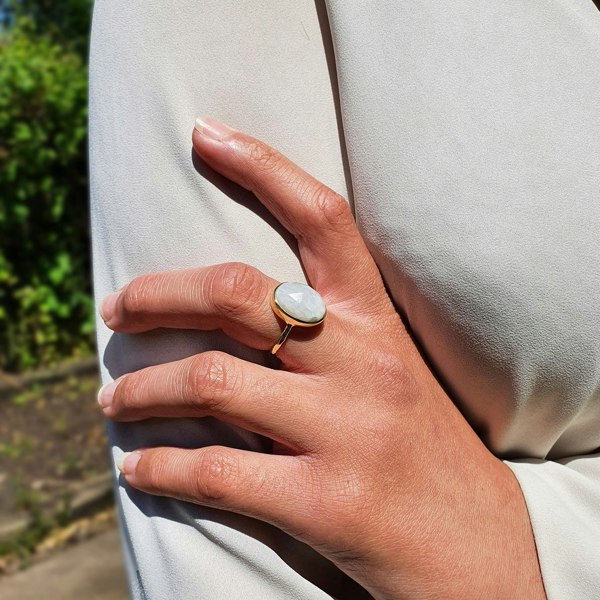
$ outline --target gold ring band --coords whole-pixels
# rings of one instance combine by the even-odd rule
[[[294,282],[284,282],[276,286],[271,297],[271,306],[275,314],[287,324],[271,350],[271,354],[275,355],[285,342],[294,326],[305,327],[313,327],[321,324],[324,320],[327,312],[325,304],[318,292],[306,284]]]

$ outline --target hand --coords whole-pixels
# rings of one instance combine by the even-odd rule
[[[317,331],[295,329],[278,353],[283,369],[271,369],[213,351],[125,375],[101,391],[100,401],[107,417],[125,422],[153,417],[216,417],[275,440],[273,455],[215,446],[197,449],[149,448],[128,454],[121,468],[128,483],[141,490],[240,513],[270,522],[319,551],[378,598],[545,598],[525,501],[513,473],[485,447],[433,376],[411,339],[386,292],[378,270],[357,229],[347,202],[266,144],[211,120],[192,135],[194,149],[209,166],[252,192],[295,237],[309,282],[327,302],[328,315]],[[219,329],[248,346],[269,351],[283,329],[268,301],[277,282],[250,266],[236,263],[144,275],[104,301],[101,312],[108,327],[118,332],[135,333],[161,327],[210,330]]]

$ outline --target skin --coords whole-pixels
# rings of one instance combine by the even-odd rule
[[[215,446],[196,449],[147,448],[128,454],[120,468],[129,485],[141,490],[243,514],[269,522],[316,549],[379,599],[546,599],[527,508],[520,488],[511,470],[486,448],[427,367],[388,296],[379,272],[358,231],[346,201],[269,146],[210,119],[191,135],[195,151],[210,167],[252,192],[296,238],[308,281],[324,298],[329,312],[323,324],[309,330],[295,329],[278,353],[282,368],[275,370],[212,351],[127,374],[100,391],[99,400],[108,419],[132,421],[154,417],[216,417],[273,439],[273,455]],[[160,327],[211,330],[219,329],[248,346],[269,351],[284,327],[268,303],[277,282],[249,265],[235,263],[143,275],[105,299],[100,313],[111,330],[132,334]]]

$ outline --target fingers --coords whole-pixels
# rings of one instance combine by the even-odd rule
[[[303,460],[290,456],[274,456],[217,446],[188,450],[170,448],[156,448],[130,453],[125,458],[121,470],[129,484],[143,491],[244,514],[268,522],[295,533],[303,529],[307,519],[304,507],[309,482]]]
[[[236,338],[253,347],[266,348],[269,341],[277,335],[280,328],[269,305],[269,298],[278,283],[254,268],[241,263],[227,263],[219,265],[201,268],[177,270],[147,274],[136,278],[102,304],[101,313],[107,325],[112,329],[125,333],[137,333],[160,327],[209,330],[227,327],[236,332]]]
[[[154,417],[197,417],[212,416],[268,437],[296,451],[304,451],[315,446],[322,437],[324,410],[317,400],[319,395],[311,380],[291,373],[271,369],[247,362],[224,353],[210,351],[182,360],[146,368],[126,375],[101,389],[98,398],[106,416],[116,421],[131,421]]]
[[[268,277],[253,267],[240,263],[227,263],[209,267],[149,274],[134,279],[122,290],[108,297],[102,304],[101,313],[107,325],[113,330],[125,333],[136,333],[160,327],[207,330],[221,329],[228,335],[246,345],[261,350],[270,350],[280,335],[284,325],[275,315],[270,305],[270,299],[278,282]],[[335,317],[328,316],[326,324],[308,329],[295,327],[289,338],[278,353],[278,357],[288,365],[297,364],[300,359],[303,365],[326,361],[332,344],[337,343],[334,326]]]
[[[380,275],[357,229],[350,209],[344,198],[317,180],[274,149],[260,141],[245,134],[232,130],[214,120],[198,121],[193,136],[194,149],[213,169],[254,193],[268,209],[297,239],[302,260],[311,284],[331,301],[343,301],[372,294],[375,281],[380,282]]]

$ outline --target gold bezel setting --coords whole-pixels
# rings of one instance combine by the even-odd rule
[[[293,326],[306,327],[313,327],[322,324],[327,314],[327,308],[325,305],[323,317],[319,321],[309,322],[297,319],[289,314],[285,310],[277,301],[276,295],[278,288],[288,282],[282,282],[275,287],[271,296],[270,303],[272,309],[277,316],[287,324],[280,337],[272,348],[271,353],[275,354],[283,344],[287,338]],[[314,291],[317,294],[316,290],[305,284],[302,284]]]

